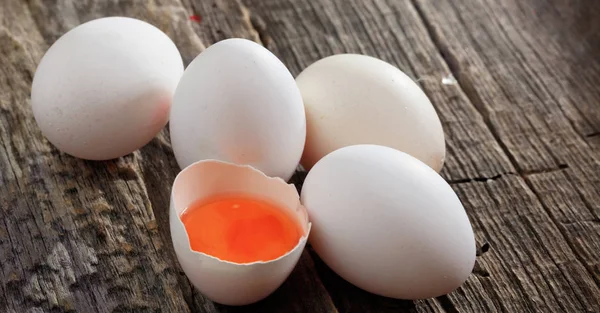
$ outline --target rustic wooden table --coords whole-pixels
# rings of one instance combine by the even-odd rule
[[[479,0],[469,1],[439,0],[93,0],[0,0],[0,312],[447,312],[600,312],[600,2],[593,0]],[[165,31],[178,45],[187,64],[210,43],[229,37],[245,37],[264,44],[284,61],[295,75],[317,59],[336,53],[354,52],[372,55],[390,62],[418,80],[435,105],[444,126],[449,153],[443,174],[460,196],[471,219],[480,251],[474,272],[461,288],[445,297],[412,302],[381,298],[356,289],[331,272],[308,247],[292,275],[276,293],[258,304],[237,309],[213,304],[192,288],[177,263],[170,242],[167,210],[170,185],[178,171],[165,130],[143,150],[111,162],[86,162],[60,153],[43,138],[33,119],[29,103],[31,79],[44,52],[64,32],[85,21],[114,14],[147,20]]]

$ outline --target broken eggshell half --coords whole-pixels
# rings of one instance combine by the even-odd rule
[[[287,278],[297,263],[305,246],[311,227],[306,209],[301,205],[296,188],[279,178],[273,178],[248,165],[240,165],[214,160],[204,160],[191,164],[178,174],[172,188],[170,207],[170,225],[172,240],[177,258],[183,270],[191,282],[201,293],[214,302],[229,305],[244,305],[256,302],[266,297],[276,290]],[[278,258],[270,261],[260,261],[242,264],[221,260],[210,255],[192,250],[186,230],[180,217],[182,212],[195,201],[225,194],[243,194],[268,200],[291,212],[290,216],[297,221],[303,230],[303,234],[294,248]]]

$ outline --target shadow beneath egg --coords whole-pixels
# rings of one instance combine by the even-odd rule
[[[327,313],[336,312],[336,309],[328,293],[321,282],[315,270],[314,264],[309,253],[305,249],[297,265],[288,278],[275,292],[263,300],[253,304],[242,306],[230,306],[213,303],[205,299],[198,291],[194,289],[193,302],[194,309],[201,312],[220,312],[225,313],[258,312],[264,313],[275,312],[302,313],[308,312],[315,313]]]
[[[301,191],[301,189],[305,179],[308,173],[301,167],[299,166],[296,170],[293,176],[292,176],[288,182],[291,184],[294,184],[299,194]]]
[[[361,313],[373,312],[378,313],[419,312],[416,303],[412,301],[392,299],[371,294],[352,285],[333,272],[311,249],[307,248],[303,253],[298,264],[290,276],[279,289],[263,300],[253,304],[242,306],[230,306],[213,303],[204,299],[198,291],[194,290],[194,301],[196,308],[210,309],[211,312],[232,313],[259,312],[299,312],[324,313],[328,312]]]
[[[415,302],[406,300],[400,300],[374,295],[356,287],[346,281],[330,269],[318,256],[308,243],[296,268],[282,286],[266,299],[251,305],[236,307],[214,304],[215,309],[219,312],[237,313],[242,312],[332,312],[356,313],[375,312],[379,313],[418,312]],[[288,182],[294,184],[299,193],[308,173],[300,165]]]
[[[418,312],[415,302],[407,300],[400,300],[379,296],[365,291],[351,284],[332,271],[318,256],[311,247],[307,247],[314,261],[316,270],[329,293],[339,312],[353,313],[374,312],[379,313]]]
[[[392,299],[375,295],[362,290],[348,283],[336,274],[308,248],[304,252],[296,268],[282,286],[266,299],[250,305],[242,306],[229,306],[211,303],[210,301],[203,303],[202,308],[209,306],[215,311],[225,313],[260,312],[305,312],[318,313],[333,312],[358,313],[375,312],[379,313],[418,312],[417,305],[412,301]],[[194,291],[196,298],[202,297],[198,292]]]

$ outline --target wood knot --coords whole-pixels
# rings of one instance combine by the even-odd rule
[[[88,214],[88,211],[82,207],[74,207],[72,210],[75,215],[80,216],[84,216]]]
[[[112,209],[106,202],[102,201],[98,201],[94,203],[91,205],[93,211],[99,214],[104,213],[110,212]]]
[[[21,277],[15,272],[11,272],[8,276],[8,280],[6,280],[10,283],[15,283],[21,281]]]
[[[121,245],[122,250],[126,252],[127,253],[131,253],[133,250],[133,246],[130,244],[126,242],[123,242],[119,245]]]
[[[158,229],[158,225],[156,221],[157,220],[151,220],[146,223],[147,230],[154,231]]]
[[[135,180],[138,178],[138,174],[135,170],[134,168],[129,165],[122,167],[118,167],[117,173],[118,173],[119,178],[120,178],[127,181],[131,180]]]

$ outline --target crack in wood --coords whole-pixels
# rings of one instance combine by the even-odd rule
[[[531,171],[524,171],[519,174],[523,177],[534,175],[545,174],[560,171],[567,169],[570,167],[566,164],[559,164],[557,168],[547,169],[543,169]]]
[[[591,138],[600,136],[600,132],[593,132],[595,133],[586,134],[585,137],[587,138]]]
[[[503,176],[510,175],[517,175],[514,173],[507,172],[509,173],[503,173],[490,177],[475,177],[462,179],[452,180],[447,180],[448,184],[452,185],[468,183],[477,182],[484,182],[496,180],[502,178]]]
[[[508,172],[489,177],[473,177],[461,179],[451,180],[446,181],[451,185],[461,184],[475,182],[484,182],[496,180],[502,178],[503,176],[514,175],[519,175],[523,177],[533,175],[550,173],[570,168],[567,164],[559,164],[558,168],[536,170],[534,171],[524,171],[520,173]]]

